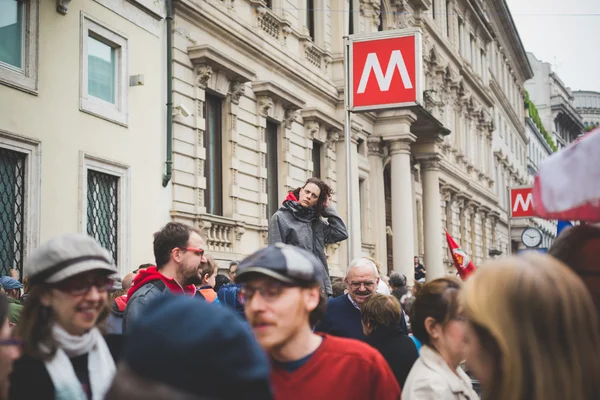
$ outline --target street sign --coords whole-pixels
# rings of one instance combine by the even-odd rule
[[[532,191],[533,187],[532,186],[526,187],[510,188],[510,198],[511,216],[513,219],[520,218],[528,218],[536,216],[533,205],[533,198]]]
[[[349,48],[349,111],[354,112],[398,108],[412,106],[422,103],[422,41],[420,28],[409,29],[353,35],[348,38]]]

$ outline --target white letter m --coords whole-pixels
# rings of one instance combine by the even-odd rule
[[[400,50],[393,50],[389,61],[385,75],[384,75],[376,53],[369,53],[362,73],[357,93],[359,94],[364,93],[372,70],[374,72],[379,88],[381,92],[385,92],[389,90],[394,73],[395,68],[397,68],[401,76],[403,85],[405,89],[412,89],[413,87],[407,68]]]
[[[524,199],[522,194],[518,193],[515,199],[515,203],[513,207],[513,212],[517,212],[519,208],[520,205],[524,213],[525,212],[529,211],[529,209],[533,202],[532,193],[528,193],[526,199]]]

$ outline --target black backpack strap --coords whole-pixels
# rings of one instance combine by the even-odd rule
[[[166,285],[162,280],[158,279],[148,282],[150,283],[162,292],[166,289]]]

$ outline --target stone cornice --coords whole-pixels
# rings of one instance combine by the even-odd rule
[[[257,97],[262,97],[264,96],[269,97],[274,101],[280,103],[284,109],[295,110],[301,109],[306,104],[305,101],[288,90],[276,83],[271,81],[260,81],[251,83],[253,91]]]
[[[250,81],[256,76],[255,72],[211,46],[207,45],[201,45],[197,46],[192,46],[188,48],[188,55],[193,65],[199,67],[209,66],[213,69],[221,71],[226,75],[230,81],[237,81],[242,83]]]
[[[309,108],[304,108],[301,110],[301,114],[304,121],[317,121],[320,125],[324,126],[328,130],[333,130],[341,132],[343,129],[344,125],[321,109],[316,107],[311,107]]]
[[[214,6],[207,2],[196,2],[192,0],[178,0],[174,2],[175,18],[181,18],[207,31],[220,38],[237,51],[252,59],[270,66],[276,66],[280,68],[285,68],[287,78],[295,84],[312,92],[317,96],[333,105],[337,105],[340,99],[335,87],[330,81],[306,68],[302,63],[300,55],[296,57],[290,56],[280,47],[263,40],[249,25],[241,24],[236,20],[231,18],[224,19],[219,17],[223,13],[211,13]]]
[[[499,42],[502,47],[509,46],[512,54],[511,59],[521,68],[518,68],[522,83],[533,77],[533,71],[530,64],[525,50],[508,7],[505,0],[487,0],[491,9],[495,10],[495,13],[491,13],[498,24],[498,36],[505,40]]]

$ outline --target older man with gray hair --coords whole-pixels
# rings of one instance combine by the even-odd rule
[[[361,340],[365,340],[361,319],[361,308],[364,303],[372,294],[376,292],[380,279],[378,271],[374,262],[367,258],[359,258],[352,261],[349,265],[345,279],[345,283],[348,291],[346,295],[340,296],[329,300],[327,304],[327,308],[326,315],[316,327],[314,331],[327,333],[336,336]],[[406,333],[406,324],[403,317],[399,323]]]

